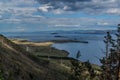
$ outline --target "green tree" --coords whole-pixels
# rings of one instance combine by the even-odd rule
[[[84,80],[82,76],[82,72],[83,72],[85,68],[83,63],[78,60],[80,56],[80,51],[78,51],[76,55],[76,59],[72,60],[71,61],[71,74],[69,78],[69,80]]]
[[[116,64],[117,62],[117,79],[115,80],[120,80],[120,24],[118,24],[119,27],[118,28],[117,35],[116,33],[117,39],[116,43],[117,41],[117,45],[114,47],[116,47],[117,57]]]
[[[94,70],[90,62],[89,63],[89,59],[88,61],[84,63],[86,68],[87,68],[90,75],[90,80],[93,80],[94,79],[96,75]]]
[[[103,80],[111,80],[110,75],[109,71],[110,73],[110,68],[111,64],[110,66],[111,63],[109,63],[110,61],[109,57],[109,53],[110,47],[113,42],[112,37],[108,31],[107,34],[104,38],[104,42],[106,46],[106,53],[105,51],[106,55],[107,56],[103,57],[104,58],[99,61],[102,63],[101,69],[102,67],[102,75],[101,76]]]
[[[102,67],[102,74],[101,78],[104,80],[120,80],[120,28],[119,26],[117,31],[115,40],[113,40],[109,32],[107,32],[107,36],[105,37],[105,41],[104,41],[106,45],[106,57],[104,57],[104,58],[100,60],[102,64],[101,69]]]

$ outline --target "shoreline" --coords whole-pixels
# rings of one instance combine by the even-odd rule
[[[53,42],[49,42],[51,41],[45,42],[34,42],[23,39],[10,39],[11,41],[17,44],[21,45],[25,45],[38,46],[50,46],[55,43]]]
[[[62,57],[68,57],[70,53],[69,52],[65,50],[61,50],[51,46],[54,44],[59,43],[75,43],[73,42],[78,43],[88,44],[88,41],[84,41],[70,40],[54,40],[48,41],[38,42],[30,41],[26,39],[25,39],[11,38],[13,39],[9,39],[16,44],[26,46],[26,45],[29,46],[39,47],[43,47],[46,48],[44,47],[48,48],[46,50],[51,50],[49,49],[54,50],[56,50],[58,54],[59,52],[60,54],[60,52],[65,55],[65,56]],[[72,58],[71,56],[70,58]],[[50,51],[48,51],[48,52],[49,52]],[[63,52],[64,53],[62,53],[62,52]],[[53,56],[53,55],[52,54],[52,56]]]
[[[49,56],[49,58],[57,59],[60,58],[58,59],[64,58],[62,59],[68,60],[75,59],[73,58],[68,56],[70,53],[65,50],[61,50],[51,46],[52,45],[56,43],[57,42],[49,42],[51,41],[45,42],[33,42],[23,39],[10,39],[11,41],[19,45],[25,46],[26,45],[30,47],[33,47],[38,49],[38,52],[34,51],[37,52],[34,54],[38,53],[37,56],[43,58],[48,58],[48,54]],[[99,66],[97,64],[93,64],[95,66]],[[39,53],[40,51],[40,55]]]
[[[89,42],[88,41],[84,41],[74,40],[69,39],[67,40],[57,40],[43,41],[36,41],[38,42],[31,41],[24,39],[12,38],[13,39],[9,39],[13,42],[19,44],[29,44],[37,46],[51,46],[52,44],[59,43],[75,43],[73,42],[77,43],[81,43],[88,44]]]
[[[26,45],[31,48],[34,49],[37,49],[38,51],[38,52],[35,50],[36,53],[43,52],[41,53],[44,53],[39,55],[39,53],[38,56],[42,55],[43,56],[47,56],[45,55],[51,54],[48,56],[52,56],[63,57],[68,57],[68,56],[70,53],[64,50],[60,50],[56,48],[51,46],[52,45],[56,43],[54,42],[49,42],[51,41],[45,42],[33,42],[23,39],[10,39],[13,43],[26,47]],[[34,47],[35,48],[33,48],[33,47]],[[34,52],[34,51],[33,50],[33,52]],[[52,51],[54,52],[51,52]]]

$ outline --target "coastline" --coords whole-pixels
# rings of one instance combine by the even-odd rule
[[[74,43],[79,43],[88,44],[88,41],[84,41],[70,40],[54,40],[42,42],[33,42],[25,39],[20,39],[14,38],[10,39],[10,40],[16,44],[24,46],[32,47],[32,50],[34,46],[35,47],[34,50],[35,48],[38,49],[39,53],[38,51],[38,56],[48,56],[46,55],[61,57],[61,56],[64,57],[68,57],[68,56],[70,53],[64,50],[60,50],[51,46],[56,43],[69,43],[70,42],[71,43],[76,42]],[[42,55],[40,52],[42,51],[44,51]],[[55,52],[50,52],[53,51]],[[36,53],[35,51],[34,53]]]
[[[24,45],[39,46],[51,46],[51,45],[55,43],[53,42],[49,42],[51,41],[45,42],[32,42],[27,40],[21,39],[10,39],[11,41],[17,44]]]
[[[47,42],[33,42],[23,39],[9,39],[16,44],[20,45],[25,48],[27,45],[31,50],[31,52],[36,54],[38,56],[49,56],[47,55],[51,56],[64,57],[68,57],[69,54],[70,53],[64,50],[60,50],[53,47],[51,45],[55,44],[56,42],[49,41]]]
[[[67,56],[70,54],[70,53],[64,50],[60,50],[50,46],[56,43],[54,42],[49,42],[51,41],[47,42],[33,42],[23,39],[10,39],[11,41],[23,47],[23,46],[26,47],[26,44],[31,50],[29,51],[35,54],[33,55],[37,55],[35,56],[42,58],[46,60],[46,59],[51,61],[56,60],[55,62],[59,63],[58,62],[60,63],[61,62],[61,58],[64,64],[65,62],[65,64],[70,66],[70,60],[74,60],[74,58],[70,57]],[[97,69],[99,69],[99,66],[96,64],[92,64],[93,67]]]

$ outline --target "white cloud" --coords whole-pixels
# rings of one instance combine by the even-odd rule
[[[92,14],[107,14],[105,13],[109,14],[113,14],[120,15],[120,11],[119,13],[120,9],[119,10],[120,6],[120,0],[38,0],[40,4],[44,5],[42,6],[47,5],[51,7],[47,8],[44,8],[43,11],[50,11],[54,13],[58,10],[58,11],[66,13],[73,12],[84,12]]]
[[[53,25],[56,27],[79,27],[81,25],[74,25],[62,24]]]
[[[54,29],[54,28],[63,29],[61,28],[65,29],[63,28],[70,29],[74,29],[72,28],[77,29],[99,29],[97,30],[102,29],[115,29],[116,28],[118,23],[119,23],[119,19],[105,19],[91,18],[44,18],[43,20],[42,18],[42,23],[43,23]]]
[[[112,25],[110,23],[106,22],[98,22],[97,25],[103,26]]]
[[[24,31],[27,30],[23,27],[17,27],[17,31],[21,31],[19,32]]]
[[[120,9],[118,8],[111,8],[110,10],[109,8],[106,12],[106,13],[113,14],[120,14]]]
[[[41,26],[43,27],[50,26],[51,28],[55,27],[54,28],[62,29],[60,28],[73,29],[71,28],[80,29],[86,29],[84,28],[90,29],[97,28],[94,26],[98,26],[100,29],[100,27],[104,29],[104,27],[109,26],[114,26],[118,24],[120,20],[119,18],[115,19],[116,18],[112,19],[90,18],[85,17],[71,18],[66,18],[66,15],[65,18],[63,18],[57,17],[59,18],[52,17],[55,15],[50,12],[52,12],[59,15],[59,14],[66,13],[64,14],[76,12],[85,12],[89,14],[115,14],[120,15],[120,8],[119,10],[120,5],[120,1],[118,0],[40,0],[41,5],[34,0],[1,0],[0,3],[0,22],[15,23],[32,23],[38,26]],[[27,30],[22,27],[18,27],[17,30],[23,31]],[[47,16],[45,15],[50,13],[49,12],[53,15],[51,16],[50,14],[50,17],[48,18],[43,17],[43,16]],[[43,15],[39,15],[39,11],[42,12]],[[43,11],[44,12],[47,13],[44,15]],[[22,25],[25,27],[28,25]],[[43,2],[45,3],[41,3],[41,1]],[[62,16],[64,17],[64,15]],[[79,14],[78,15],[79,17]],[[28,26],[29,28],[29,25]]]
[[[44,12],[48,12],[49,9],[53,7],[52,6],[44,5],[42,6],[41,6],[38,8],[39,10]]]
[[[21,16],[30,16],[35,13],[38,12],[36,5],[38,5],[36,1],[34,0],[12,0],[8,1],[10,0],[3,1],[5,0],[1,0],[0,3],[0,15],[4,15],[3,16],[6,14],[9,14],[9,17],[14,17],[15,18]]]

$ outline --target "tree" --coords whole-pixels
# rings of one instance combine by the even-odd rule
[[[116,38],[117,39],[113,40],[109,32],[107,32],[107,36],[105,36],[105,40],[104,41],[106,45],[106,57],[102,57],[104,58],[100,60],[102,64],[101,69],[102,67],[102,76],[101,76],[103,80],[120,80],[120,28],[119,26],[116,34]]]
[[[90,80],[93,80],[94,79],[96,75],[92,66],[89,61],[88,59],[88,61],[84,63],[86,68],[87,68],[90,75]]]
[[[76,55],[76,59],[79,59],[81,55],[79,50]]]
[[[84,77],[82,77],[82,72],[83,72],[85,68],[83,63],[78,60],[80,56],[80,51],[78,51],[76,55],[76,59],[71,60],[71,74],[69,78],[69,80],[80,80]]]
[[[108,62],[110,61],[109,58],[109,54],[110,46],[113,42],[112,37],[110,34],[110,32],[107,32],[107,34],[104,38],[104,42],[106,46],[106,53],[105,51],[106,55],[107,56],[103,57],[104,58],[99,61],[102,63],[101,69],[102,67],[102,76],[101,76],[103,80],[110,80],[110,72],[109,74],[110,70],[110,64],[112,64]]]
[[[117,57],[117,64],[118,62],[117,67],[117,79],[115,80],[120,80],[120,27],[118,27],[118,30],[116,35],[117,37],[117,43],[116,47]],[[120,24],[117,25],[120,26]]]

